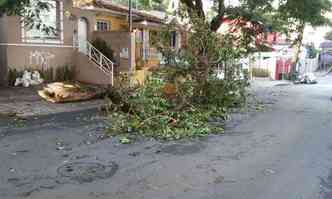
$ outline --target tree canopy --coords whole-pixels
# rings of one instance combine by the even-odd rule
[[[293,32],[297,34],[296,38],[294,40],[293,44],[295,52],[293,59],[294,66],[298,61],[303,41],[304,32],[306,25],[310,25],[314,27],[316,26],[329,25],[331,24],[331,20],[325,15],[332,10],[332,2],[329,0],[284,0],[280,2],[277,14],[277,17],[285,23],[281,23],[288,32]],[[292,68],[295,69],[295,67]]]
[[[330,22],[330,20],[326,17],[326,13],[331,11],[332,5],[331,1],[329,0],[285,0],[280,2],[278,12],[279,10],[280,15],[278,16],[290,23],[304,23],[309,24],[313,26],[318,26],[331,23]]]
[[[262,13],[270,12],[272,8],[271,4],[273,0],[241,0],[239,5],[233,6],[226,6],[225,0],[213,0],[211,9],[214,13],[214,15],[210,21],[210,29],[213,31],[217,31],[223,22],[226,17],[230,19],[240,18],[244,20],[249,21],[256,23],[261,23],[259,22],[264,21]],[[204,10],[204,3],[207,3],[207,1],[199,0],[180,0],[182,6],[187,13],[190,18],[195,17],[203,18],[207,20],[206,14]]]

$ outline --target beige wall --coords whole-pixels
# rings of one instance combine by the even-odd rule
[[[6,54],[7,56],[6,52],[7,48],[6,46],[0,46],[0,86],[6,85],[7,83],[7,70],[8,72],[7,65],[7,59]]]
[[[74,64],[73,56],[74,52],[74,49],[70,47],[66,48],[62,47],[52,47],[30,46],[32,47],[26,46],[8,46],[7,51],[7,62],[9,69],[14,68],[18,70],[23,70],[29,68],[40,69],[45,69],[51,67],[55,68],[61,66],[70,65],[70,66]]]
[[[0,45],[0,86],[5,85],[6,85],[7,73],[7,46],[3,45]],[[0,43],[5,43],[7,40],[7,34],[6,30],[7,24],[7,20],[5,17],[1,17],[3,18],[0,18]]]
[[[23,70],[29,68],[35,68],[41,70],[48,66],[54,68],[67,65],[74,66],[76,61],[74,56],[75,50],[73,46],[74,34],[77,30],[77,22],[79,18],[84,17],[88,23],[88,37],[90,40],[94,29],[95,19],[95,13],[81,10],[77,8],[73,8],[70,0],[61,0],[63,3],[63,11],[71,13],[70,17],[64,15],[63,18],[64,22],[63,33],[63,44],[40,43],[22,42],[22,29],[19,16],[5,16],[0,18],[0,84],[6,76],[8,69],[12,69]]]
[[[3,16],[5,17],[0,17],[0,43],[4,43],[7,42],[7,27],[8,29],[7,17]]]
[[[12,24],[11,26],[7,26],[6,30],[7,36],[7,43],[13,43],[17,44],[18,43],[22,43],[21,38],[21,29],[20,18],[16,16],[8,16],[7,19],[8,24]]]
[[[100,85],[109,85],[111,81],[110,77],[105,74],[98,69],[95,63],[94,63],[86,56],[81,53],[78,52],[74,54],[76,59],[75,76],[76,80],[80,81],[80,82],[93,84]]]
[[[116,63],[117,64],[119,68],[117,69],[120,71],[128,71],[129,69],[128,59],[126,58],[120,58],[120,52],[125,48],[129,48],[130,40],[130,36],[129,32],[116,31],[106,32],[102,32],[97,31],[93,32],[93,38],[100,38],[104,40],[111,45],[112,48],[114,52],[114,56]]]
[[[91,11],[82,10],[78,8],[72,8],[71,12],[73,16],[75,23],[74,27],[73,32],[77,32],[77,21],[81,18],[83,18],[87,20],[88,30],[88,40],[92,41],[92,34],[95,28],[96,20],[95,12]]]
[[[83,10],[77,8],[73,8],[70,0],[60,0],[64,2],[64,12],[69,12],[71,16],[64,16],[64,28],[63,36],[64,39],[62,44],[32,43],[27,43],[22,41],[22,28],[20,22],[20,17],[14,16],[0,18],[0,85],[4,80],[8,69],[14,68],[20,70],[35,68],[41,70],[50,67],[54,68],[69,65],[75,66],[78,71],[78,80],[92,83],[103,84],[108,83],[110,79],[96,68],[92,67],[94,63],[91,63],[86,56],[77,53],[73,45],[74,36],[77,31],[77,21],[82,17],[86,19],[88,23],[88,40],[92,41],[95,37],[101,37],[112,45],[112,47],[115,52],[115,57],[116,61],[119,66],[118,70],[123,71],[127,71],[129,70],[127,58],[120,58],[120,53],[123,48],[129,48],[130,34],[127,32],[109,32],[105,33],[101,32],[95,32],[94,30],[96,22],[96,12]],[[135,48],[135,44],[131,47]]]
[[[2,47],[0,51],[0,56],[2,60],[0,62],[0,71],[5,70],[5,66],[9,69],[14,68],[18,70],[22,70],[29,68],[43,69],[43,67],[55,67],[67,65],[73,65],[74,63],[72,56],[74,51],[73,44],[73,33],[77,25],[77,21],[75,18],[63,16],[64,23],[63,24],[63,43],[61,44],[26,42],[22,41],[22,29],[19,16],[3,16],[0,21],[0,42]],[[73,14],[73,10],[71,1],[65,0],[61,0],[63,3],[63,8],[64,12],[68,11]]]

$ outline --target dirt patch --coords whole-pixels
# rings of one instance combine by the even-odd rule
[[[74,184],[78,183],[81,184],[86,183],[90,183],[98,180],[110,178],[115,174],[118,169],[118,165],[116,163],[112,163],[105,165],[99,163],[89,162],[78,162],[74,163],[69,163],[62,166],[57,169],[58,176],[53,177],[47,176],[38,176],[18,177],[8,178],[7,181],[12,187],[10,190],[11,194],[16,196],[23,197],[28,197],[35,192],[38,192],[42,190],[47,190],[54,189],[65,184]]]
[[[41,191],[39,190],[46,189],[53,189],[57,187],[58,185],[57,181],[55,178],[49,177],[34,176],[30,177],[10,178],[6,181],[10,184],[15,187],[12,191],[12,194],[18,196],[24,197],[28,197],[34,192]]]
[[[226,136],[238,136],[249,135],[255,133],[252,131],[227,131],[223,134]]]
[[[200,152],[203,149],[207,147],[202,143],[200,142],[195,142],[193,143],[180,143],[170,144],[162,147],[160,151],[164,153],[166,153],[174,155],[188,155]]]
[[[278,87],[291,86],[294,84],[290,83],[279,83],[281,84],[277,84],[274,86]]]
[[[62,177],[68,178],[73,181],[75,181],[81,184],[84,183],[90,183],[96,180],[102,179],[106,179],[112,177],[118,169],[118,165],[117,164],[113,162],[108,165],[104,165],[99,163],[89,162],[78,162],[74,163],[69,163],[62,166],[58,168],[57,173]]]

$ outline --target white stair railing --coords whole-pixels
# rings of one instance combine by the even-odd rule
[[[157,49],[153,48],[141,48],[141,54],[144,60],[153,59],[157,59],[161,60],[162,59],[162,55]]]
[[[92,60],[98,67],[98,69],[102,71],[102,72],[110,77],[110,84],[113,85],[114,85],[114,63],[101,52],[96,48],[89,42],[87,41],[83,41],[85,42],[80,41],[79,44],[79,51],[88,56],[90,60]]]

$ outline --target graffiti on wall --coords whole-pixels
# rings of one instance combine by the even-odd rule
[[[49,52],[45,51],[41,51],[35,50],[36,51],[31,51],[30,54],[29,59],[30,65],[37,65],[42,67],[42,69],[48,69],[50,66],[50,62],[55,56],[55,55]]]

